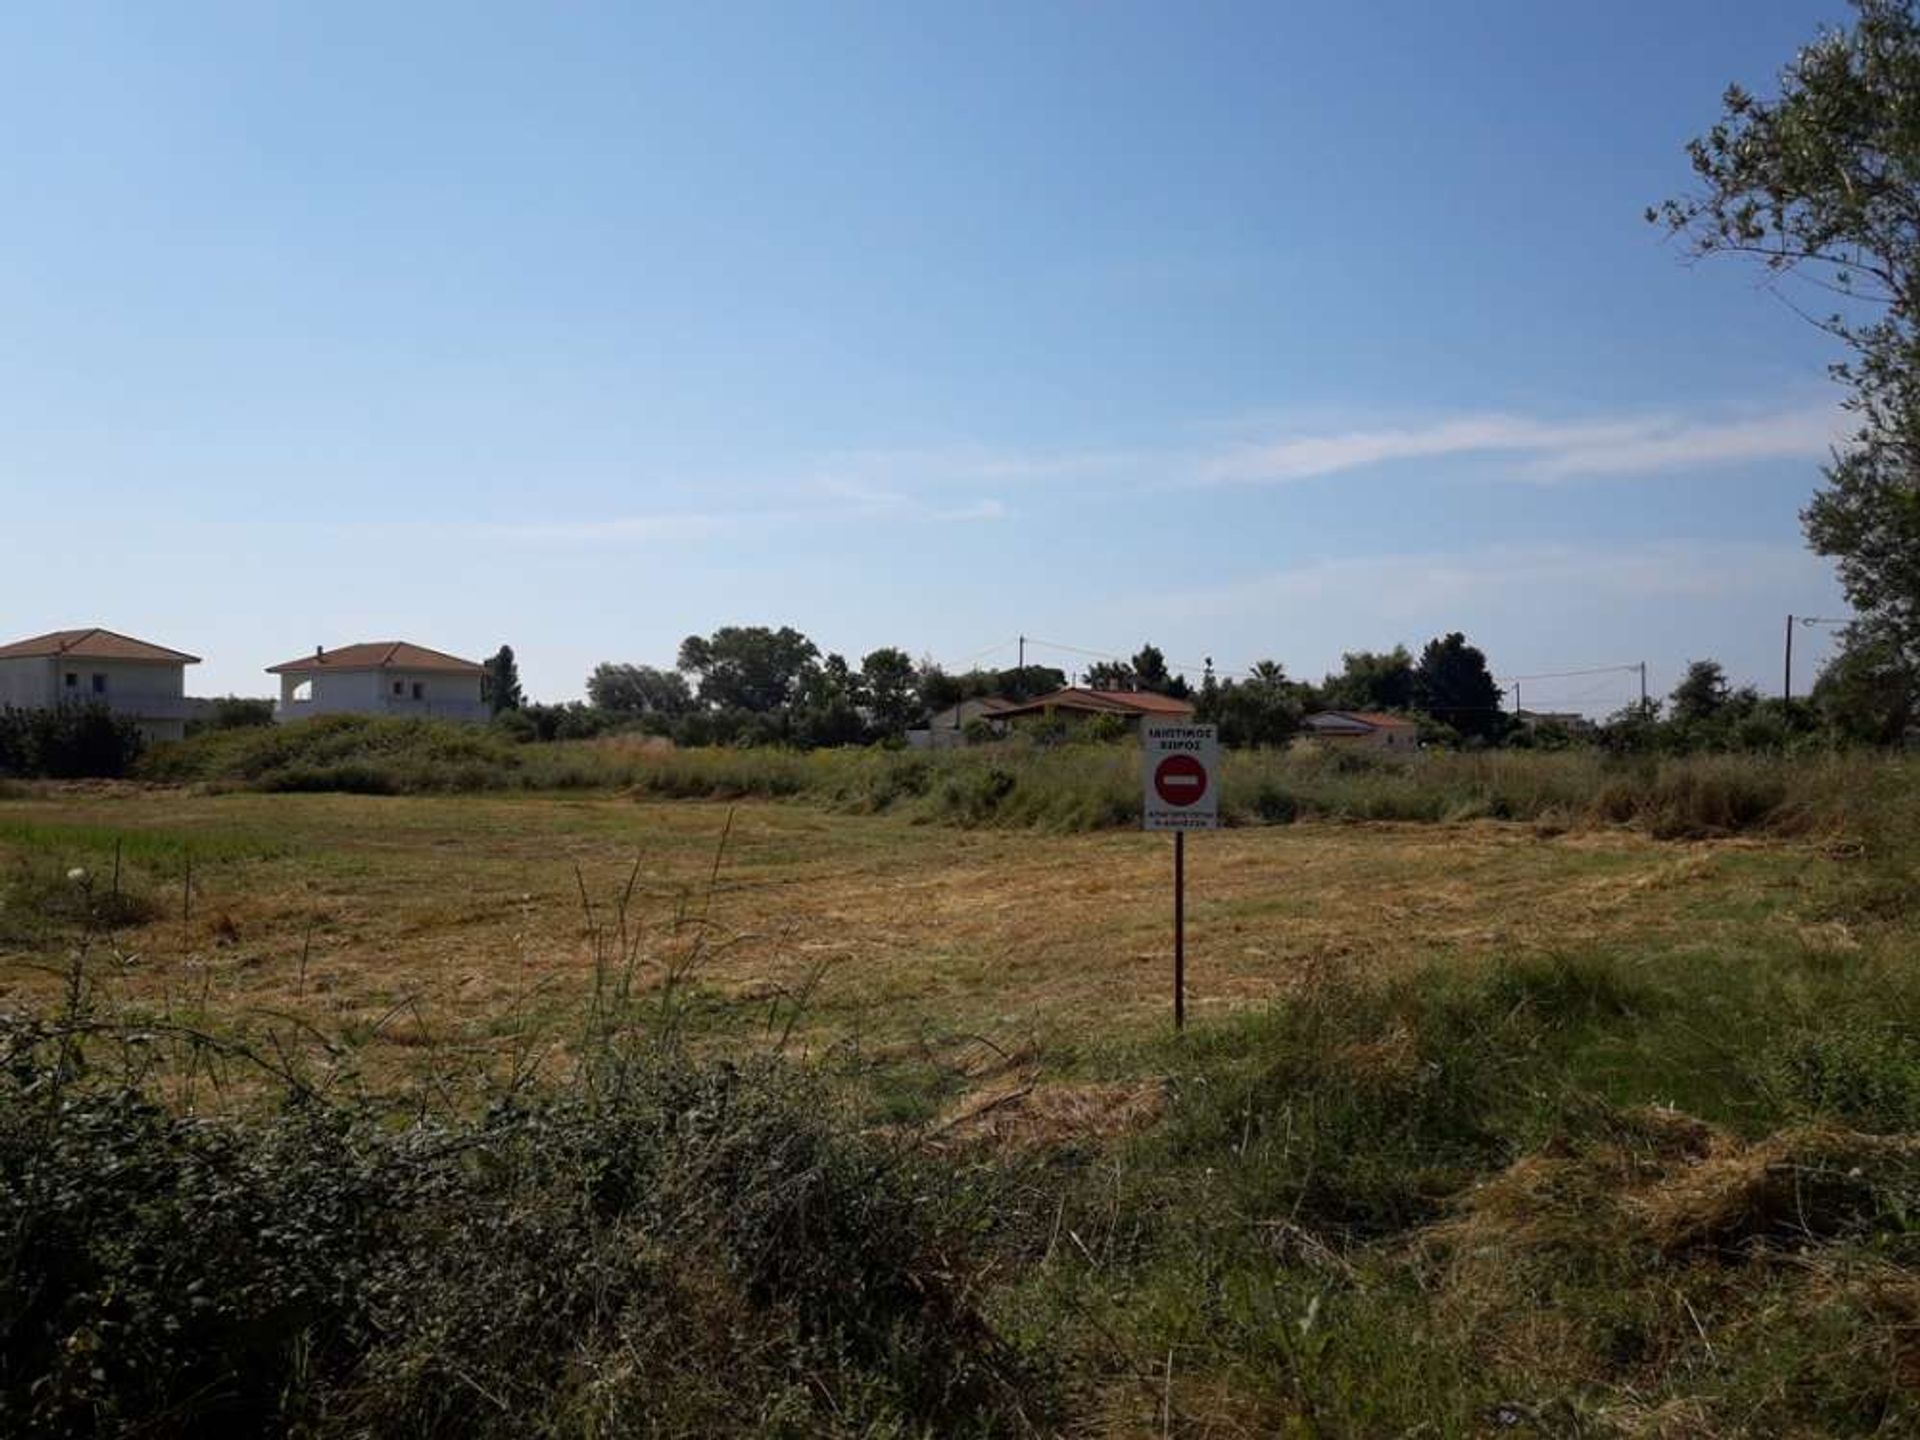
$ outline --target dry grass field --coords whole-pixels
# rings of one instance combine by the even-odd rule
[[[0,804],[0,1166],[33,1189],[5,1298],[58,1290],[72,1313],[41,1324],[25,1403],[105,1425],[115,1414],[250,1415],[321,1433],[1750,1436],[1899,1435],[1920,1424],[1920,882],[1903,770],[1889,762],[1872,821],[1690,840],[1593,819],[1348,821],[1236,826],[1189,840],[1189,1030],[1170,1030],[1170,838],[1123,830],[974,829],[796,801],[676,799],[603,789],[371,796],[108,785],[16,787]],[[205,1272],[209,1224],[236,1257],[206,1329],[174,1303]],[[113,1333],[116,1371],[81,1363]]]
[[[963,1045],[980,1036],[1005,1049],[1044,1055],[1165,1027],[1170,1007],[1170,839],[1125,831],[1066,835],[953,829],[775,803],[639,802],[613,795],[440,798],[221,794],[101,787],[46,793],[0,805],[0,865],[53,879],[79,867],[104,888],[120,845],[123,888],[151,901],[151,917],[96,937],[97,972],[117,1001],[226,1019],[275,1014],[355,1039],[369,1068],[409,1067],[429,1044],[471,1056],[507,1044],[516,1019],[577,1011],[594,981],[595,930],[618,931],[623,900],[641,988],[655,985],[698,946],[692,982],[711,999],[750,1003],[808,992],[802,1035],[814,1048],[856,1036],[871,1044]],[[1811,910],[1838,863],[1817,845],[1771,841],[1659,842],[1625,829],[1556,833],[1521,824],[1319,824],[1227,830],[1197,837],[1189,849],[1189,1000],[1193,1023],[1273,1000],[1316,977],[1376,979],[1434,961],[1471,966],[1496,958],[1626,946],[1652,961],[1759,946],[1846,946],[1857,942]],[[0,920],[0,999],[56,996],[65,976],[42,931]]]

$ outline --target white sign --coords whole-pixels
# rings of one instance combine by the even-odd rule
[[[1143,774],[1143,828],[1149,830],[1191,830],[1217,828],[1220,756],[1216,725],[1184,723],[1147,723],[1142,726]]]

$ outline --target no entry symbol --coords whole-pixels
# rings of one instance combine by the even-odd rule
[[[1161,800],[1168,805],[1185,807],[1194,805],[1202,799],[1207,790],[1207,770],[1195,756],[1176,753],[1161,760],[1154,771],[1153,782],[1155,790]]]

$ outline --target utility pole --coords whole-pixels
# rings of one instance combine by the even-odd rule
[[[1792,650],[1793,630],[1795,617],[1790,613],[1786,616],[1783,681],[1783,701],[1791,701]]]
[[[1515,719],[1519,718],[1521,714],[1521,688],[1520,683],[1517,679],[1513,685],[1514,707]]]
[[[1783,700],[1791,702],[1792,680],[1793,631],[1796,623],[1802,626],[1829,625],[1848,625],[1850,620],[1821,617],[1796,616],[1789,614],[1786,618],[1784,654],[1783,687]]]
[[[1018,637],[1018,666],[1019,670],[1024,671],[1025,667],[1025,652],[1026,638],[1023,634]]]
[[[1647,689],[1647,668],[1645,660],[1638,664],[1640,696],[1640,705],[1643,715],[1646,711],[1648,702]]]

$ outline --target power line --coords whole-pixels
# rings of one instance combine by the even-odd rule
[[[959,668],[964,671],[974,668],[982,659],[1013,646],[1017,642],[1012,637],[989,646],[979,651],[961,663]]]
[[[1525,675],[1509,675],[1501,678],[1503,683],[1510,684],[1517,681],[1521,682],[1554,679],[1580,678],[1585,676],[1632,672],[1637,672],[1641,666],[1637,663],[1627,664],[1568,671]]]
[[[1025,638],[1029,646],[1038,646],[1098,660],[1121,663],[1130,663],[1130,657],[1117,653],[1091,649],[1029,636]],[[1163,655],[1163,663],[1170,672],[1185,675],[1189,673],[1204,673],[1207,666],[1167,660]]]

